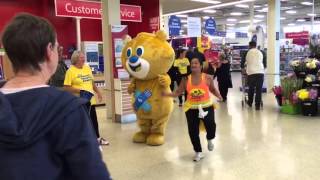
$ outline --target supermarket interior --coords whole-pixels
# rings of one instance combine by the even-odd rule
[[[95,146],[111,177],[117,180],[156,180],[160,179],[177,180],[205,180],[209,179],[226,180],[258,180],[271,179],[278,180],[293,179],[314,180],[320,177],[318,165],[320,154],[319,140],[320,114],[320,0],[111,0],[0,0],[0,157],[6,157],[8,163],[0,163],[0,176],[7,180],[20,180],[14,173],[23,172],[26,179],[44,179],[35,170],[19,170],[16,159],[10,161],[10,156],[33,158],[37,151],[30,150],[43,140],[47,140],[55,131],[42,127],[40,135],[31,143],[13,148],[11,141],[23,135],[23,131],[29,127],[24,124],[27,111],[20,106],[23,100],[14,97],[35,89],[48,88],[77,97],[78,101],[86,99],[84,120],[88,120],[89,134],[94,136]],[[40,25],[27,25],[28,18],[52,27],[56,38],[56,66],[44,83],[28,84],[28,76],[19,71],[34,65],[28,63],[28,56],[40,52],[34,44],[47,39],[41,37]],[[82,156],[69,164],[64,155],[58,154],[62,161],[60,176],[46,178],[63,179],[61,174],[70,172],[70,179],[77,179],[69,165],[81,167],[82,163],[88,164]],[[53,56],[41,49],[41,56],[29,77],[45,72],[43,63],[50,63]],[[11,135],[4,125],[9,121],[8,108],[17,114],[18,135]],[[89,173],[77,174],[84,179],[108,179],[100,177],[100,167]],[[55,121],[61,114],[46,113],[41,110],[34,118],[47,119],[39,116],[49,116]],[[19,14],[27,19],[16,29],[12,28]],[[62,135],[70,134],[80,141],[85,133],[76,135],[76,127]],[[15,48],[27,47],[20,53],[10,49],[18,38],[21,44]],[[33,162],[36,169],[48,168],[35,158]],[[25,27],[30,29],[24,37],[18,37]],[[49,139],[48,153],[55,153]],[[27,109],[40,102],[35,98]],[[27,136],[34,133],[34,128],[26,131]],[[59,109],[67,112],[71,107],[66,106]],[[83,166],[83,170],[99,166]],[[82,152],[80,144],[74,151]],[[22,137],[21,144],[29,138]],[[46,47],[55,43],[45,42]],[[41,172],[53,174],[46,169]],[[33,125],[41,122],[35,119]],[[42,107],[50,109],[49,104]],[[59,164],[52,160],[55,167]]]

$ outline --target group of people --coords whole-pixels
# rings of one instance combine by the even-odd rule
[[[6,82],[1,84],[0,91],[0,155],[1,159],[0,166],[0,173],[1,179],[11,180],[64,179],[86,180],[90,179],[103,180],[111,179],[108,169],[103,161],[99,147],[97,128],[95,134],[92,126],[94,118],[90,118],[88,111],[95,111],[85,98],[78,98],[72,94],[82,95],[94,103],[91,97],[95,91],[100,99],[99,92],[94,84],[91,69],[84,64],[84,55],[80,52],[75,52],[72,56],[72,67],[66,71],[66,67],[59,59],[59,50],[61,58],[61,49],[57,40],[57,34],[53,26],[45,19],[29,14],[19,14],[7,25],[2,35],[2,43],[13,67],[14,76]],[[56,74],[50,83],[58,83],[64,90],[49,86],[48,82],[53,74]],[[61,75],[66,72],[65,78]],[[56,73],[57,66],[59,66],[58,72]]]
[[[52,25],[45,19],[28,14],[19,14],[7,26],[2,35],[2,43],[11,62],[15,75],[14,77],[0,86],[0,154],[1,158],[0,167],[0,174],[2,179],[18,180],[23,179],[29,180],[40,179],[74,179],[81,180],[94,179],[100,180],[112,179],[100,154],[99,145],[108,143],[100,137],[96,118],[94,92],[101,101],[101,95],[93,80],[93,76],[90,67],[85,64],[84,53],[75,50],[71,58],[72,65],[68,70],[62,59],[62,49],[57,41],[57,34]],[[214,107],[210,94],[215,96],[222,101],[227,101],[227,89],[231,86],[230,65],[230,50],[226,49],[220,64],[216,67],[209,66],[204,73],[203,65],[206,59],[196,48],[193,52],[182,49],[177,52],[177,58],[171,70],[174,74],[169,75],[179,84],[178,89],[170,93],[163,93],[164,97],[176,97],[185,94],[185,112],[187,120],[189,135],[195,152],[194,161],[200,161],[203,157],[199,134],[200,121],[203,121],[207,134],[207,147],[210,152],[214,149],[213,140],[216,135],[216,125],[214,115]],[[242,62],[242,67],[246,64],[249,83],[249,99],[248,104],[252,106],[254,90],[256,92],[256,108],[261,101],[261,90],[263,79],[263,71],[266,66],[266,61],[262,53],[256,47],[255,42],[250,42],[250,49]],[[214,75],[218,78],[220,94],[213,82]],[[63,90],[49,86],[48,82],[53,86],[59,87]],[[78,95],[84,98],[78,98],[70,93]]]

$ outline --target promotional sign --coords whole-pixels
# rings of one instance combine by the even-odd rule
[[[149,18],[149,26],[152,33],[154,31],[155,32],[159,30],[160,28],[160,26],[159,17],[151,17],[153,18]]]
[[[205,25],[205,29],[210,35],[214,35],[214,33],[216,30],[216,23],[214,19],[210,17],[210,18],[206,20]]]
[[[169,29],[169,36],[178,36],[180,34],[181,26],[181,21],[179,17],[175,16],[170,16],[168,25]]]
[[[201,37],[201,18],[199,17],[188,17],[187,20],[188,25],[187,23],[188,36],[191,37]]]
[[[303,32],[299,32],[285,33],[286,40],[287,39],[309,39],[309,32],[307,31],[301,31]]]
[[[222,37],[226,37],[226,32],[220,31],[215,31],[214,34],[214,36]]]
[[[235,34],[236,38],[248,38],[248,33],[236,32]]]
[[[120,70],[118,69],[123,69],[123,66],[121,60],[121,54],[124,44],[123,38],[128,34],[128,27],[125,25],[112,25],[111,29],[112,33],[112,42],[113,46],[112,50],[113,54],[113,64],[114,78],[118,78],[119,76],[119,72],[121,72],[123,74],[123,71],[118,71]],[[122,76],[120,77],[124,77],[124,75],[120,75]],[[126,72],[126,71],[124,72],[125,74]],[[125,76],[126,77],[129,75]]]
[[[77,17],[93,19],[102,19],[102,6],[101,2],[89,1],[67,0],[55,0],[55,10],[56,16],[69,17]],[[125,21],[142,22],[142,19],[141,6],[137,6],[122,4],[120,4],[120,9],[121,21]]]

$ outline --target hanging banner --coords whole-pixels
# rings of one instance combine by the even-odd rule
[[[210,35],[214,35],[214,33],[216,30],[216,23],[214,19],[210,17],[210,18],[206,20],[205,25],[205,29]]]
[[[170,16],[168,25],[169,29],[169,36],[176,36],[180,35],[181,25],[181,21],[179,17],[175,16]]]
[[[285,33],[286,40],[287,39],[309,39],[309,32],[307,31],[301,31],[303,32],[299,32]]]
[[[187,26],[188,32],[187,32],[189,37],[201,37],[201,18],[199,17],[188,17],[187,20],[187,24],[188,22]]]
[[[101,2],[89,1],[67,0],[55,0],[55,10],[56,16],[69,17],[76,17],[94,19],[102,19],[102,6]],[[142,19],[141,6],[128,5],[124,4],[120,4],[120,15],[121,21],[125,21],[142,22]]]

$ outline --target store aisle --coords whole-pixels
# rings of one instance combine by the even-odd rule
[[[241,94],[238,90],[240,79],[239,74],[233,74],[234,89],[230,91],[227,103],[223,103],[216,112],[217,134],[215,141],[215,148],[213,152],[207,152],[205,134],[201,134],[202,147],[206,156],[202,161],[196,163],[191,160],[194,153],[188,136],[186,120],[183,110],[176,105],[167,129],[165,145],[157,147],[152,147],[142,144],[134,144],[131,139],[133,134],[137,129],[135,124],[118,124],[105,121],[105,112],[103,108],[97,109],[101,128],[102,136],[107,138],[112,145],[104,147],[104,158],[113,177],[117,180],[208,180],[254,180],[313,179],[320,177],[319,165],[320,159],[320,121],[319,117],[312,118],[300,116],[294,116],[279,114],[273,94],[265,94],[263,98],[265,106],[263,110],[257,111],[253,109],[241,109]]]

